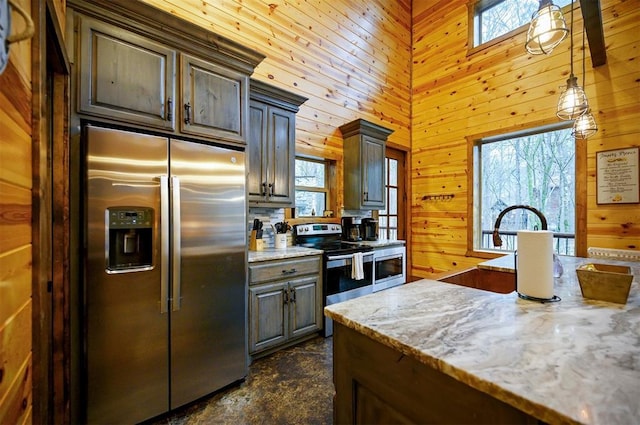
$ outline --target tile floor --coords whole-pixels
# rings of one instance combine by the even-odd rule
[[[282,350],[271,355],[254,361],[250,366],[247,378],[241,384],[194,403],[165,416],[151,421],[148,425],[252,424],[277,425],[302,424],[332,424],[332,406],[334,391],[332,380],[332,338],[317,337],[299,345]]]

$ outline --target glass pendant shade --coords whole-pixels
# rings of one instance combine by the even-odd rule
[[[561,94],[558,102],[557,117],[563,120],[572,120],[584,114],[588,108],[588,102],[584,91],[577,83],[577,78],[572,74],[567,81],[567,87]]]
[[[573,128],[572,133],[575,137],[582,139],[586,139],[596,133],[598,129],[597,125],[593,116],[589,109],[586,113],[580,116],[575,120]]]
[[[527,38],[525,47],[528,52],[535,55],[542,54],[548,54],[568,35],[569,31],[567,27],[562,13],[559,7],[554,5],[551,1],[545,0],[541,0],[539,9],[533,16],[527,34]]]

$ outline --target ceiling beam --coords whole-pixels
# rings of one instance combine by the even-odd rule
[[[587,37],[592,61],[593,68],[606,64],[606,50],[604,40],[602,17],[601,13],[600,0],[580,0],[581,10],[585,29]]]

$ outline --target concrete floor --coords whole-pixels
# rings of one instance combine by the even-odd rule
[[[250,366],[246,380],[240,384],[149,422],[150,425],[240,424],[305,424],[332,424],[332,407],[334,391],[332,379],[332,338],[317,337],[296,346],[285,349],[263,358],[254,361]]]

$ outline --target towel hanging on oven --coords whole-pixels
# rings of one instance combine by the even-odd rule
[[[356,280],[360,280],[364,279],[363,258],[363,253],[359,252],[355,252],[352,257],[352,279]]]

